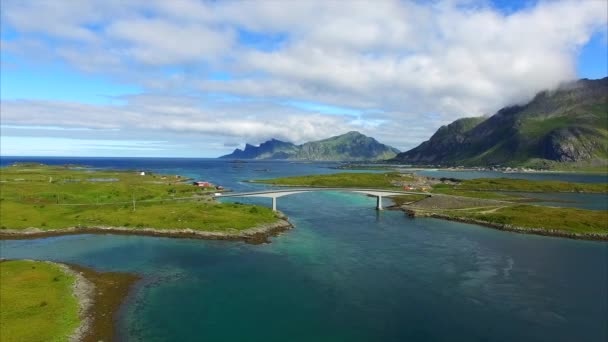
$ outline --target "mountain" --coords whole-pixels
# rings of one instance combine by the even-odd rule
[[[257,147],[246,143],[245,150],[235,149],[232,154],[231,154],[220,157],[221,158],[246,159],[287,159],[286,156],[290,156],[297,152],[298,146],[294,145],[293,143],[280,141],[281,140],[271,139],[261,144]]]
[[[556,90],[539,92],[528,104],[506,107],[487,118],[466,118],[457,120],[446,126],[440,127],[431,138],[412,150],[398,154],[392,161],[410,164],[484,166],[494,165],[544,167],[553,165],[592,166],[608,165],[608,77],[597,80],[585,79],[562,85]]]
[[[346,160],[350,161],[361,160],[383,160],[395,157],[400,152],[397,149],[380,143],[373,138],[364,135],[356,131],[352,131],[345,134],[318,141],[309,142],[299,145],[274,139],[265,142],[256,147],[246,143],[245,150],[235,149],[233,153],[219,157],[221,158],[230,159],[281,159],[304,160]]]

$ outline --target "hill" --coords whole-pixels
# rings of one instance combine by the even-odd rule
[[[219,157],[221,158],[232,159],[279,159],[302,160],[332,160],[341,161],[346,160],[350,161],[355,160],[381,160],[393,158],[399,153],[399,150],[383,144],[372,138],[355,131],[352,131],[345,134],[317,141],[308,142],[301,145],[296,145],[288,142],[272,139],[263,143],[256,147],[246,143],[245,150],[235,149],[233,153]]]
[[[540,92],[528,104],[506,107],[487,118],[466,118],[457,120],[446,126],[442,126],[431,138],[412,150],[398,154],[392,161],[409,164],[483,166],[497,165],[539,167],[596,167],[608,165],[608,77],[598,80],[585,79],[562,85],[557,90]]]

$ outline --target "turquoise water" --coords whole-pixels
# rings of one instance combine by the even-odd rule
[[[270,244],[254,245],[236,242],[107,235],[80,235],[21,241],[0,241],[0,256],[6,258],[29,258],[71,262],[105,271],[125,271],[143,275],[120,312],[118,335],[122,340],[137,341],[535,341],[605,341],[608,337],[606,321],[608,314],[608,243],[516,234],[465,224],[422,218],[411,219],[396,211],[375,212],[373,198],[345,193],[304,193],[279,199],[279,207],[297,225],[294,229],[274,238]],[[238,188],[259,187],[238,181],[250,177],[255,171],[247,165],[239,172],[229,164],[184,166],[161,160],[159,167],[148,166],[150,170],[171,169]],[[324,171],[323,166],[312,164],[270,164],[271,172],[301,174]]]

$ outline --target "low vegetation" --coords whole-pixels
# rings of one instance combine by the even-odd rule
[[[608,237],[608,212],[602,211],[587,210],[572,208],[561,208],[526,205],[516,205],[503,207],[478,209],[474,210],[451,210],[445,213],[453,217],[464,218],[470,218],[495,224],[506,225],[525,228],[532,228],[546,230],[555,230],[568,233],[587,234],[595,234]]]
[[[404,207],[423,215],[438,215],[445,218],[451,218],[492,225],[509,226],[560,235],[574,234],[608,238],[608,212],[568,208],[556,208],[521,204],[534,200],[502,193],[511,191],[524,192],[577,192],[604,193],[608,192],[608,184],[571,183],[556,181],[536,181],[517,179],[477,179],[460,181],[450,180],[446,183],[411,175],[403,175],[395,173],[344,173],[281,178],[257,181],[276,185],[299,186],[378,188],[402,189],[402,184],[413,182],[420,188],[424,186],[432,186],[431,194],[443,195],[430,198],[424,195],[408,195],[393,197],[395,205]]]
[[[399,206],[410,204],[424,199],[428,197],[426,195],[418,194],[413,194],[411,195],[394,196],[389,198],[394,202],[394,205]]]
[[[608,183],[599,184],[595,183],[575,183],[559,181],[541,180],[543,181],[535,180],[516,179],[504,178],[479,178],[481,179],[466,180],[454,186],[453,189],[458,190],[483,191],[509,191],[532,192],[577,192],[604,193],[608,192]]]
[[[44,262],[21,260],[17,261],[0,261],[0,325],[2,341],[67,341],[70,336],[80,324],[78,300],[73,294],[74,276],[68,274],[57,265]]]
[[[292,186],[330,187],[361,188],[367,188],[396,189],[400,188],[398,182],[405,182],[413,180],[412,176],[402,174],[395,172],[389,173],[340,173],[320,175],[315,175],[288,177],[271,179],[255,180],[254,182],[277,185]]]
[[[63,228],[76,227],[125,227],[134,229],[151,228],[171,230],[187,228],[204,231],[215,231],[236,232],[264,224],[277,221],[276,214],[266,207],[233,203],[217,203],[206,195],[215,189],[210,188],[206,189],[193,186],[184,182],[184,178],[177,176],[167,176],[146,173],[143,177],[139,172],[96,170],[77,167],[51,166],[36,164],[19,164],[0,169],[0,230],[13,229],[37,228],[47,231]]]

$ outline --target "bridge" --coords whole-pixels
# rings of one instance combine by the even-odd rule
[[[387,197],[405,195],[424,195],[429,197],[433,196],[429,193],[423,192],[401,191],[376,189],[354,188],[340,188],[318,187],[309,187],[305,188],[296,188],[273,190],[235,193],[221,193],[215,194],[214,198],[248,197],[272,198],[272,210],[277,211],[277,198],[290,195],[309,192],[328,191],[351,192],[364,194],[376,197],[376,210],[383,210],[382,203],[382,198]]]

